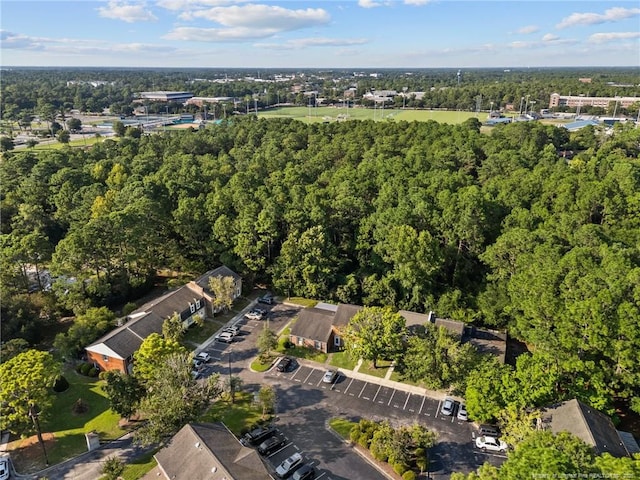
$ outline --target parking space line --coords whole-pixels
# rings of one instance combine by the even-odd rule
[[[419,415],[422,411],[422,409],[424,405],[426,398],[427,397],[423,396],[423,400],[421,404],[420,409],[418,413]]]
[[[365,381],[364,384],[360,393],[358,396],[358,398],[360,398],[364,390],[367,385],[367,384]],[[368,398],[367,399],[368,401]]]
[[[395,394],[396,390],[394,389],[392,393],[391,397],[388,403],[388,405],[389,407]]]
[[[279,453],[293,444],[293,442],[289,442],[289,443],[285,445],[279,449],[268,456],[267,458],[270,458],[275,455]]]
[[[353,383],[354,379],[352,377],[351,381],[347,387],[344,392],[346,394],[348,390],[352,383]]]
[[[297,374],[300,370],[300,368],[296,369],[295,373],[291,376],[291,380],[295,379],[295,378]],[[297,381],[299,381],[298,379]]]
[[[306,383],[308,379],[312,374],[312,372],[313,374],[315,370],[313,369],[311,369],[311,370],[306,378],[305,377],[304,383]]]
[[[319,476],[318,476],[314,478],[319,479],[327,474],[325,473],[327,472],[322,472]]]
[[[438,418],[438,414],[440,411],[442,401],[438,401],[438,403],[435,416],[434,418]]]
[[[378,390],[377,390],[375,395],[374,396],[372,401],[375,402],[376,399],[380,390],[382,385],[379,385]],[[382,403],[381,401],[380,403]]]
[[[321,377],[316,385],[316,387],[320,385],[320,384],[323,380],[324,377]],[[309,384],[311,385],[312,383],[310,382]],[[327,388],[323,386],[322,388]]]
[[[403,410],[405,410],[408,403],[409,398],[411,397],[411,393],[409,393],[406,399],[405,403],[403,407]]]

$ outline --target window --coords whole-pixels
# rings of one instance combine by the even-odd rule
[[[189,303],[190,311],[191,313],[195,313],[196,309],[196,308],[195,304]]]
[[[102,355],[102,358],[104,362],[108,362],[109,360],[109,356],[105,355]]]
[[[298,345],[301,346],[303,345],[303,338],[299,337],[297,337]]]
[[[336,335],[334,338],[334,346],[339,347],[341,346],[342,342],[340,337]]]
[[[315,349],[320,350],[321,350],[322,346],[321,342],[317,341],[314,342]]]
[[[199,300],[196,300],[195,308],[199,310],[201,307],[201,300],[197,299]]]

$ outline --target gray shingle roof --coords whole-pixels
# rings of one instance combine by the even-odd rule
[[[346,304],[339,304],[336,313],[334,320],[334,325],[339,326],[346,326],[354,315],[360,311],[363,307],[358,305]]]
[[[225,277],[231,277],[236,280],[241,280],[241,276],[236,273],[224,265],[221,266],[207,272],[201,276],[197,279],[195,281],[199,286],[209,293],[211,293],[209,286],[209,278],[218,276]]]
[[[193,303],[198,299],[202,299],[203,297],[189,288],[187,284],[145,304],[134,312],[152,312],[164,319],[169,318],[175,313],[180,313],[189,308],[189,303]]]
[[[223,424],[194,424],[186,424],[170,441],[168,445],[157,453],[155,457],[159,466],[167,478],[178,480],[234,480],[267,480],[271,478],[257,451],[243,446]]]
[[[628,456],[627,451],[621,439],[610,418],[601,412],[586,405],[576,399],[572,399],[546,409],[542,416],[544,426],[556,434],[562,431],[571,433],[593,447],[597,455],[607,452],[614,456],[619,457]]]
[[[334,312],[327,310],[315,308],[305,308],[298,313],[298,318],[291,328],[291,335],[317,341],[326,342],[329,340],[332,331],[332,327],[334,319]]]

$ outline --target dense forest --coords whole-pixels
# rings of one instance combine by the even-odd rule
[[[534,122],[498,126],[487,136],[476,119],[455,126],[435,123],[358,121],[307,125],[290,119],[262,120],[248,115],[198,131],[177,131],[134,138],[106,139],[88,149],[6,152],[0,164],[2,230],[1,235],[2,338],[38,342],[44,327],[70,311],[80,314],[91,306],[114,305],[135,298],[151,285],[160,268],[192,275],[223,262],[242,274],[248,283],[266,280],[279,294],[427,312],[501,329],[526,343],[534,355],[519,363],[511,393],[525,394],[524,406],[576,396],[599,409],[611,409],[614,399],[632,400],[640,386],[637,356],[640,346],[640,129],[619,124],[607,135],[589,127],[575,133]],[[48,267],[55,279],[51,292],[34,292],[26,273]],[[570,161],[564,156],[568,149],[576,153]]]

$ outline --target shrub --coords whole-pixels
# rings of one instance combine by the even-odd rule
[[[117,457],[113,456],[107,458],[103,463],[102,472],[105,476],[107,480],[115,480],[124,472],[125,466],[124,462]]]
[[[86,376],[92,367],[89,363],[84,363],[81,365],[80,372],[80,373]]]
[[[132,312],[137,308],[137,306],[135,302],[127,302],[122,309],[122,315],[125,316],[129,315]]]
[[[107,371],[100,371],[98,375],[98,378],[101,380],[105,380],[106,382]]]
[[[408,467],[403,463],[395,463],[393,466],[394,471],[399,475],[402,475],[407,471]]]
[[[75,370],[77,373],[81,373],[82,368],[84,364],[85,363],[80,363],[75,366]]]
[[[98,375],[98,369],[94,368],[96,367],[91,367],[88,372],[87,375],[90,377],[97,377]]]
[[[407,470],[402,476],[402,479],[405,480],[416,480],[416,476],[417,477],[415,472],[411,470]]]
[[[62,375],[57,378],[53,388],[54,391],[58,393],[66,391],[69,387],[69,383],[64,376],[63,377]]]

